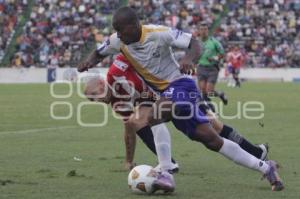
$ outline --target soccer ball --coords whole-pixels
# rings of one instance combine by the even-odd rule
[[[128,176],[128,184],[130,189],[135,193],[149,193],[147,194],[153,193],[154,190],[152,185],[155,179],[157,178],[158,174],[154,169],[152,166],[146,165],[141,165],[134,167],[130,172]]]

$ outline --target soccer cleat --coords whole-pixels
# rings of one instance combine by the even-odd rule
[[[263,175],[263,178],[265,178],[270,182],[272,189],[272,191],[280,191],[284,189],[284,186],[281,180],[277,171],[278,167],[278,165],[275,161],[271,160],[269,160],[265,163],[269,165],[269,169],[266,174]]]
[[[221,92],[219,96],[225,106],[226,105],[228,104],[228,100],[224,92]]]
[[[171,174],[178,173],[179,171],[179,167],[178,163],[172,163],[172,165],[170,169],[167,171]],[[160,164],[159,164],[153,169],[158,172],[162,172],[162,170]]]
[[[166,172],[162,172],[161,174],[160,172],[156,180],[154,180],[153,185],[152,184],[154,192],[160,190],[164,191],[166,193],[170,193],[174,191],[175,189],[175,182],[173,177],[170,173]]]
[[[179,172],[179,167],[178,163],[173,163],[171,169],[170,169],[167,171],[171,174],[174,174]]]
[[[267,158],[268,153],[269,151],[269,147],[268,143],[264,143],[266,144],[261,144],[257,146],[263,150],[261,151],[263,151],[261,156],[260,159],[262,160],[266,160]]]

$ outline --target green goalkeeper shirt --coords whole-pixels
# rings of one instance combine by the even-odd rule
[[[212,66],[218,62],[214,60],[213,60],[215,56],[224,55],[224,50],[222,45],[218,40],[213,37],[207,37],[209,38],[205,41],[202,41],[203,52],[199,60],[198,59],[198,64],[202,66]]]

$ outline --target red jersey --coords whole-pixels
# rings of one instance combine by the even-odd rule
[[[227,56],[228,56],[228,61],[232,66],[232,67],[236,68],[240,68],[243,65],[244,61],[244,55],[239,51],[232,51],[230,52],[229,52]]]
[[[107,82],[111,87],[112,91],[112,96],[111,105],[115,111],[123,116],[128,116],[132,113],[133,105],[136,99],[140,98],[143,94],[143,93],[148,91],[148,88],[142,79],[136,73],[131,65],[123,55],[119,54],[111,65],[107,74]],[[131,102],[131,106],[127,105]],[[124,106],[121,104],[127,104]]]

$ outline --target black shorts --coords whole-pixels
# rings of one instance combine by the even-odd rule
[[[206,81],[210,83],[215,84],[217,82],[219,71],[217,67],[213,66],[204,66],[198,65],[197,68],[197,75],[198,81]]]

